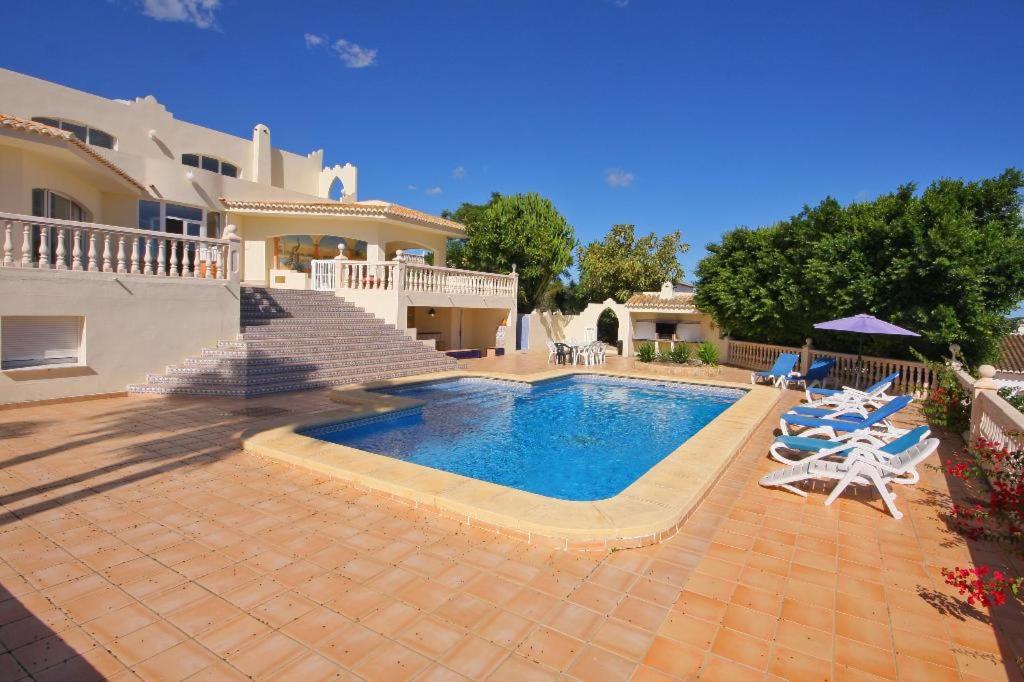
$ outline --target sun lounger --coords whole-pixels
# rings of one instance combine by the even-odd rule
[[[770,380],[776,387],[783,388],[787,379],[793,371],[799,359],[798,354],[788,353],[781,353],[770,370],[751,372],[751,382],[752,384],[765,379]]]
[[[818,386],[822,385],[832,368],[836,363],[835,359],[825,358],[814,360],[805,375],[792,375],[787,378],[786,384],[795,384],[803,387],[805,391],[814,386]]]
[[[799,436],[779,436],[769,449],[770,455],[775,460],[785,464],[796,464],[814,459],[843,457],[856,448],[872,453],[881,458],[894,456],[931,435],[928,426],[919,426],[887,443],[873,434],[866,432],[853,432],[841,435],[834,439],[827,439]],[[795,457],[791,454],[803,453],[806,457]]]
[[[904,516],[895,506],[895,496],[888,487],[887,483],[912,484],[918,480],[916,467],[935,451],[939,443],[938,439],[929,438],[912,446],[883,462],[868,454],[861,453],[857,448],[840,461],[816,459],[792,465],[768,474],[760,479],[760,485],[767,487],[780,487],[796,494],[806,497],[807,493],[793,485],[801,482],[819,480],[833,480],[839,481],[824,502],[829,505],[850,485],[873,485],[881,496],[887,508],[896,520]]]
[[[865,414],[858,414],[856,410],[843,411],[834,418],[813,416],[791,411],[783,414],[779,422],[784,435],[794,435],[789,432],[793,426],[805,427],[809,430],[800,434],[804,436],[824,435],[829,438],[835,438],[837,434],[865,430],[881,430],[891,435],[902,435],[903,431],[895,428],[887,419],[908,405],[912,400],[912,396],[904,395],[895,398],[871,412],[864,410]]]
[[[828,389],[820,387],[807,387],[806,396],[810,405],[825,405],[849,402],[859,402],[879,405],[892,399],[886,392],[899,376],[900,372],[894,372],[868,387],[862,391],[849,387],[844,387],[840,389]]]

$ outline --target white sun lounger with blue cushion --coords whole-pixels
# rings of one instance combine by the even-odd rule
[[[839,461],[816,459],[792,465],[768,474],[760,479],[759,484],[766,487],[780,487],[796,494],[806,497],[807,493],[793,485],[801,482],[825,479],[839,481],[824,502],[829,505],[850,485],[872,485],[877,489],[890,513],[898,520],[904,515],[895,506],[896,497],[888,487],[887,483],[912,484],[919,479],[915,468],[935,451],[939,443],[938,439],[930,438],[909,447],[901,453],[883,461],[856,448],[848,455]]]
[[[792,426],[805,427],[809,430],[799,434],[804,436],[823,435],[829,438],[835,438],[837,434],[865,430],[881,430],[885,433],[895,436],[901,435],[905,432],[896,428],[887,419],[908,405],[912,400],[912,396],[904,395],[893,399],[881,407],[865,414],[859,414],[856,410],[844,411],[840,414],[833,410],[833,417],[825,417],[803,414],[794,410],[786,413],[780,418],[780,424],[783,434],[791,435]],[[803,407],[804,410],[815,409]]]
[[[881,459],[897,455],[907,448],[930,436],[930,429],[926,426],[918,426],[888,443],[869,432],[853,432],[841,435],[833,439],[827,439],[799,436],[779,436],[770,448],[770,457],[784,464],[796,464],[814,459],[843,457],[856,448],[872,453]],[[807,457],[796,457],[792,455],[803,453]]]
[[[832,405],[852,402],[859,403],[865,403],[877,406],[889,401],[894,397],[886,393],[899,376],[900,372],[894,372],[863,390],[860,390],[845,386],[841,389],[829,389],[818,387],[808,387],[805,393],[809,404],[816,406],[825,405]]]

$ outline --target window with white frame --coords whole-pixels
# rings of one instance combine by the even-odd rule
[[[181,162],[185,165],[198,168],[230,177],[237,178],[239,174],[239,169],[237,165],[210,156],[193,153],[186,153],[181,155]]]
[[[0,370],[37,367],[59,364],[82,364],[82,340],[83,318],[76,316],[5,316],[0,319]]]
[[[111,134],[84,124],[63,119],[48,117],[33,117],[32,121],[70,132],[78,139],[92,145],[109,149],[116,149],[116,138]]]

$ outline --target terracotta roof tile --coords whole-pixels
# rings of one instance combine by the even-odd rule
[[[999,356],[995,364],[996,369],[1000,371],[1011,372],[1024,372],[1024,335],[1016,334],[1012,334],[1003,338],[1000,344],[1000,351]]]
[[[228,199],[221,197],[221,201],[226,209],[237,212],[280,213],[380,217],[434,227],[438,227],[459,233],[465,233],[465,227],[459,223],[393,203],[371,201],[361,202],[313,201],[245,201]]]
[[[149,194],[148,190],[138,181],[111,161],[96,151],[88,144],[80,140],[71,133],[39,122],[24,119],[0,112],[0,128],[6,128],[61,140],[75,147],[97,162],[104,166],[145,194]]]
[[[658,293],[637,293],[632,296],[626,301],[625,305],[630,308],[647,308],[684,311],[693,312],[699,312],[693,304],[693,293],[688,293],[676,294],[670,298],[664,298]]]

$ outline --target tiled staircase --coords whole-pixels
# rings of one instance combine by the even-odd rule
[[[327,387],[459,368],[457,361],[407,336],[393,326],[329,292],[273,290],[262,288],[242,287],[241,292],[241,332],[236,340],[225,340],[178,365],[168,367],[165,374],[149,374],[148,383],[129,386],[129,392],[183,395],[214,395],[248,397],[279,392]]]

